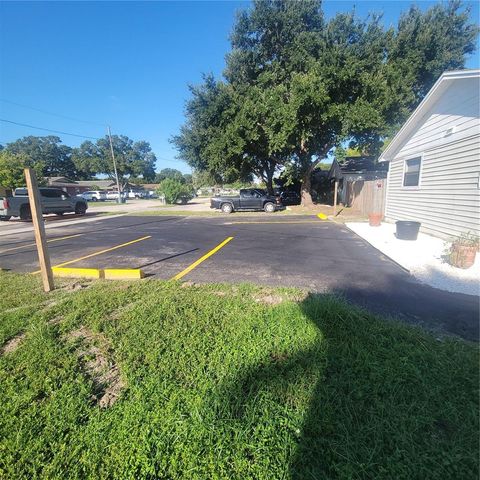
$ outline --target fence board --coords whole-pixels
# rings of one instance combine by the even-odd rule
[[[385,208],[386,188],[386,179],[377,179],[375,180],[360,180],[348,182],[347,187],[347,204],[353,209],[364,215],[375,212],[376,213],[384,213]]]

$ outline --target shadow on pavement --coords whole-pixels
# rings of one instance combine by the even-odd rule
[[[197,251],[200,248],[196,248],[183,252],[171,255],[163,258],[135,267],[140,269],[143,268],[169,260],[190,253]]]

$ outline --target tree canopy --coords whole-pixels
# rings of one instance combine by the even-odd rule
[[[186,180],[183,174],[179,170],[170,168],[165,168],[159,171],[155,176],[155,183],[159,183],[168,178],[168,179],[172,179],[182,183],[185,183]]]
[[[35,162],[28,156],[24,153],[13,153],[5,149],[0,149],[0,185],[12,189],[26,185],[25,183],[24,169],[29,167],[33,168],[37,177],[39,184],[43,184],[43,176],[44,164],[41,162]]]
[[[400,17],[397,28],[384,29],[379,15],[361,19],[353,13],[341,13],[326,22],[319,0],[255,0],[252,8],[239,14],[231,38],[232,49],[227,58],[224,82],[207,75],[201,85],[191,88],[192,97],[186,105],[186,121],[179,134],[172,139],[180,154],[194,169],[207,171],[225,181],[247,178],[253,174],[263,179],[270,190],[275,172],[289,164],[302,177],[302,196],[304,203],[310,202],[310,174],[334,147],[349,139],[352,146],[376,154],[385,139],[391,136],[422,99],[443,71],[463,68],[466,56],[474,51],[478,28],[469,22],[468,12],[458,0],[436,5],[424,12],[413,6]]]
[[[112,135],[112,141],[119,179],[121,184],[125,185],[130,177],[137,177],[141,176],[145,181],[152,181],[155,177],[155,168],[156,158],[148,142],[144,141],[135,142],[126,136],[120,135]],[[108,135],[104,138],[98,139],[95,143],[88,141],[83,142],[78,148],[73,149],[72,158],[76,166],[82,170],[92,175],[97,174],[102,174],[115,181],[115,174],[110,149],[110,145]]]
[[[63,144],[58,136],[46,136],[42,137],[32,136],[27,136],[6,145],[5,151],[16,155],[20,155],[28,159],[32,166],[42,166],[38,171],[42,171],[42,176],[63,176],[71,178],[82,178],[86,177],[85,172],[80,169],[74,163],[71,158],[72,148]]]

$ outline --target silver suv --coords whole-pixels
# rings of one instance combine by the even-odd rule
[[[92,201],[94,202],[99,201],[103,201],[107,200],[107,197],[106,192],[100,191],[86,191],[80,194],[80,196],[84,199],[88,201]]]

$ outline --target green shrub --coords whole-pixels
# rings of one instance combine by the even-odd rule
[[[169,204],[173,204],[181,202],[185,203],[193,197],[192,187],[190,185],[182,183],[178,180],[167,178],[161,182],[157,190],[158,194],[165,197],[165,201]]]

